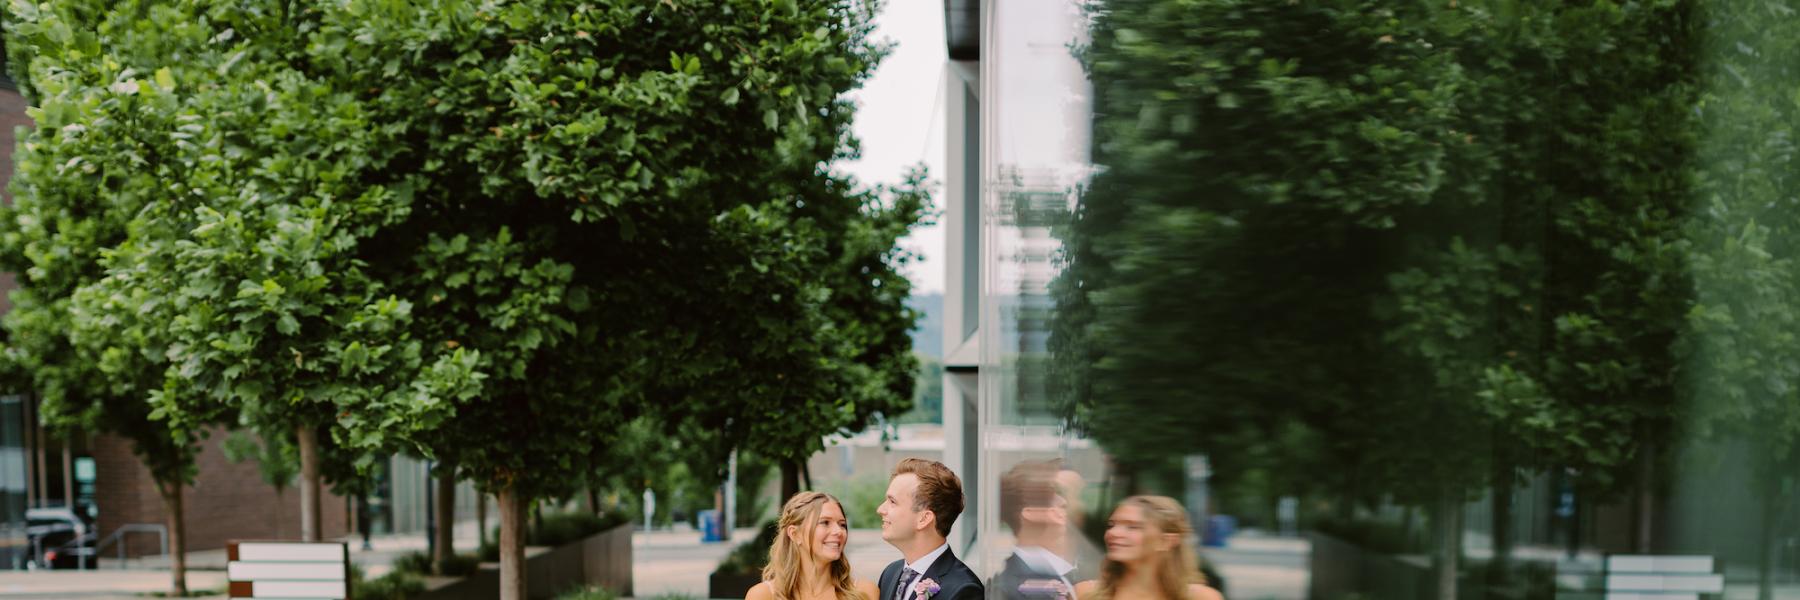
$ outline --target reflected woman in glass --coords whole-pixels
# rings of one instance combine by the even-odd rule
[[[1189,540],[1193,530],[1185,510],[1173,499],[1161,496],[1133,496],[1124,500],[1112,513],[1104,537],[1106,552],[1099,581],[1083,581],[1075,587],[1079,600],[1223,600],[1222,594],[1206,585],[1198,567],[1197,554]]]
[[[785,503],[778,521],[779,534],[770,549],[769,561],[762,574],[763,581],[749,590],[746,600],[876,600],[879,591],[871,580],[853,580],[845,551],[848,540],[848,523],[841,504],[836,498],[824,493],[808,491],[796,494]]]

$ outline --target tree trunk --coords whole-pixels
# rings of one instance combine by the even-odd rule
[[[1493,558],[1490,567],[1488,582],[1494,588],[1502,587],[1511,572],[1510,560],[1514,547],[1512,526],[1514,502],[1513,496],[1515,487],[1514,474],[1511,464],[1502,456],[1496,456],[1494,473],[1493,508],[1491,515],[1491,527]]]
[[[1575,559],[1579,553],[1581,537],[1582,503],[1582,496],[1578,489],[1572,493],[1571,506],[1571,513],[1568,520],[1567,559]]]
[[[440,463],[437,481],[438,492],[435,499],[437,515],[435,536],[436,542],[434,548],[433,571],[440,576],[444,575],[449,560],[454,556],[453,539],[453,532],[455,509],[455,470],[452,466]]]
[[[593,487],[590,486],[586,488],[586,498],[587,508],[591,515],[598,517],[601,513],[600,506],[598,500],[597,493]]]
[[[1432,562],[1436,577],[1437,600],[1455,600],[1457,596],[1457,580],[1462,538],[1462,505],[1460,495],[1451,490],[1446,490],[1433,509],[1433,524],[1435,528],[1437,541]]]
[[[307,542],[317,542],[321,540],[321,494],[317,431],[312,425],[302,425],[296,428],[296,435],[301,465],[300,495],[301,513],[301,540]]]
[[[525,503],[514,488],[509,484],[497,490],[497,504],[500,515],[500,537],[499,541],[500,571],[500,600],[526,600],[526,587],[523,538]]]
[[[357,509],[357,497],[353,496],[346,498],[346,512],[347,534],[353,536],[361,531],[360,515]]]
[[[477,490],[477,511],[478,545],[486,545],[488,542],[486,535],[488,531],[487,524],[487,494]]]
[[[1638,479],[1635,492],[1634,513],[1635,523],[1633,539],[1634,551],[1639,554],[1653,554],[1654,480],[1654,457],[1655,447],[1653,443],[1646,443],[1644,447],[1640,448],[1638,462]]]
[[[62,436],[61,443],[61,462],[64,505],[72,510],[77,509],[75,490],[73,480],[72,444],[74,433],[70,432]]]
[[[275,539],[284,539],[284,516],[282,507],[285,503],[285,489],[281,487],[277,487],[275,491],[277,498],[274,504],[274,513]]]
[[[1781,478],[1774,469],[1761,469],[1762,487],[1759,495],[1762,502],[1761,520],[1759,530],[1758,550],[1759,554],[1758,600],[1773,600],[1773,573],[1775,568],[1774,557],[1776,553],[1774,530],[1783,504],[1779,501]]]
[[[182,485],[179,479],[171,480],[159,479],[155,482],[164,502],[167,515],[167,526],[169,530],[169,548],[171,564],[171,580],[170,596],[175,597],[185,597],[188,591],[186,576],[184,513],[182,494]]]
[[[779,505],[785,505],[786,501],[791,498],[800,491],[799,470],[795,460],[781,460],[781,496],[778,501]]]

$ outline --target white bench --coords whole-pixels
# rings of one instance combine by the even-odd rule
[[[1709,556],[1646,555],[1615,555],[1607,557],[1602,572],[1582,571],[1568,572],[1559,567],[1558,586],[1573,586],[1581,589],[1558,591],[1557,600],[1698,600],[1703,596],[1720,595],[1724,589],[1723,575],[1715,572],[1715,559]]]
[[[274,598],[320,600],[346,600],[349,596],[349,558],[347,546],[340,542],[318,543],[288,542],[235,542],[228,543],[228,593],[230,598]]]

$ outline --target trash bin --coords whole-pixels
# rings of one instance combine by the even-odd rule
[[[724,542],[723,529],[720,525],[720,511],[713,509],[699,510],[697,514],[703,542]]]
[[[1228,515],[1216,515],[1207,519],[1202,542],[1205,547],[1225,547],[1229,537],[1235,533],[1236,525],[1236,518]]]

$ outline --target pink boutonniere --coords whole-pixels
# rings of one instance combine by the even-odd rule
[[[916,600],[927,600],[936,594],[941,590],[941,586],[934,580],[927,578],[919,581],[913,585],[913,591]]]

